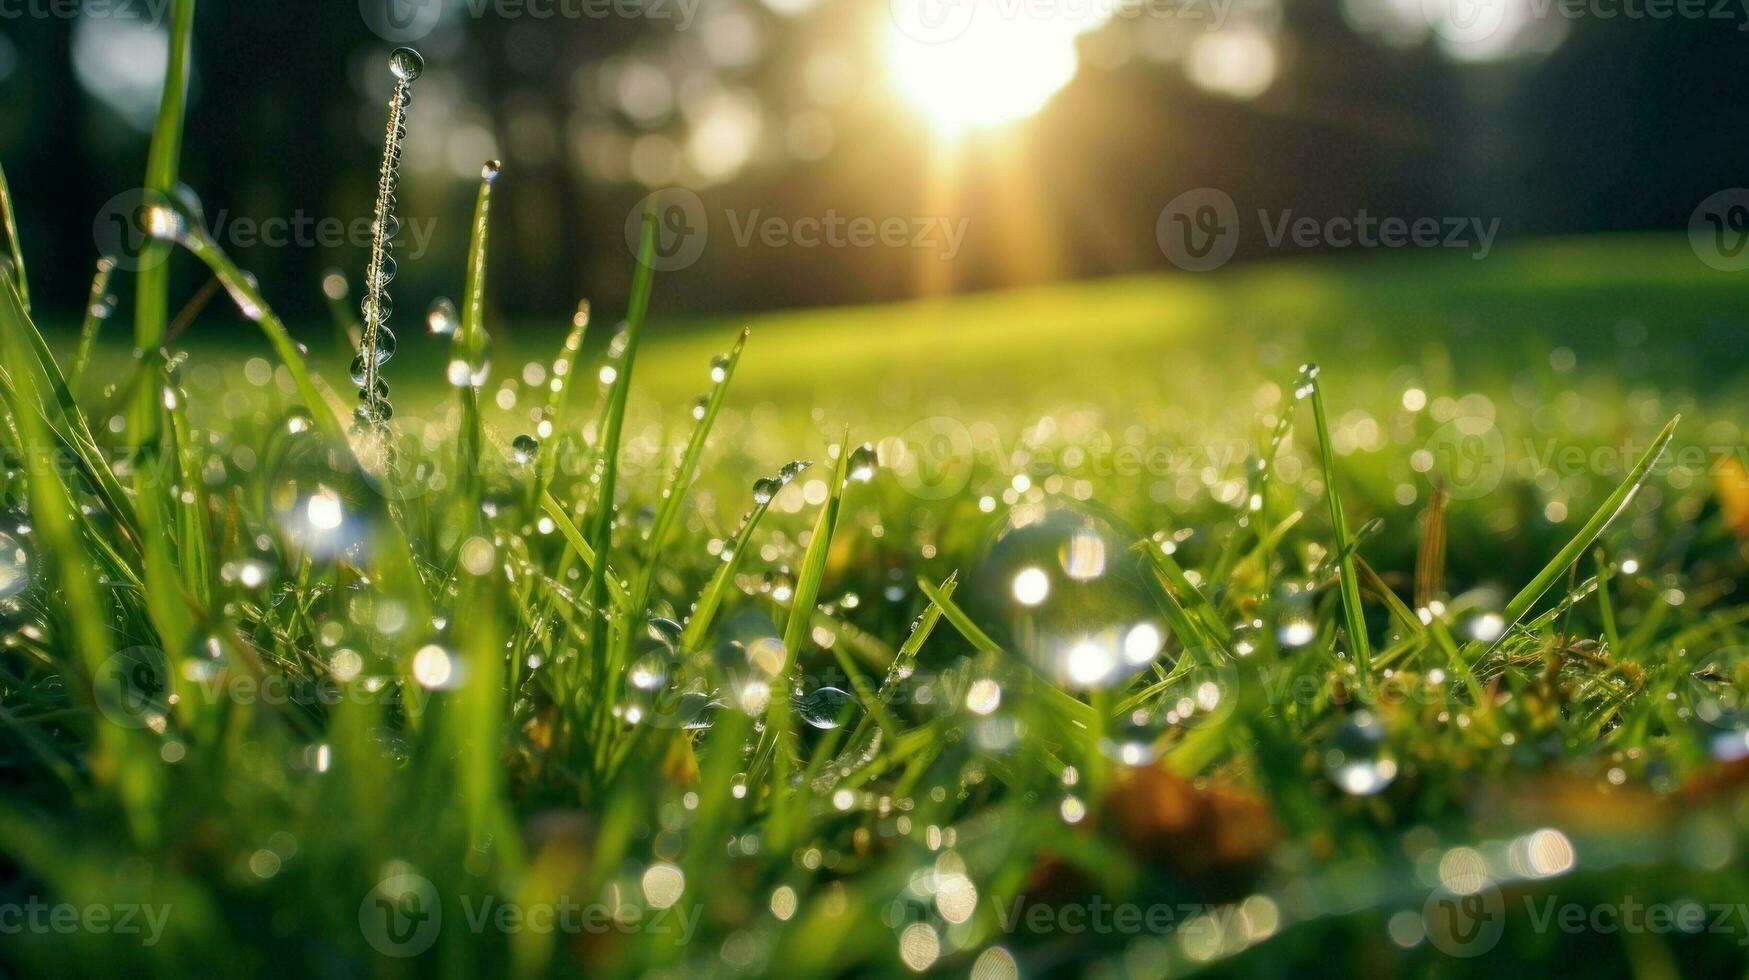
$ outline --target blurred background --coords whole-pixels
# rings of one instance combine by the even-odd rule
[[[664,277],[657,305],[667,311],[725,312],[875,301],[1170,268],[1154,227],[1164,205],[1185,190],[1217,187],[1244,212],[1498,219],[1500,238],[1682,228],[1707,195],[1749,181],[1749,16],[1736,1],[1666,8],[1625,0],[1564,4],[1548,0],[1152,0],[393,0],[267,4],[204,2],[197,9],[184,177],[214,219],[359,220],[371,209],[389,91],[388,51],[405,41],[426,57],[413,92],[400,207],[402,223],[431,232],[416,254],[403,242],[397,289],[409,311],[460,288],[468,218],[482,160],[503,158],[491,256],[502,315],[562,319],[581,296],[618,309],[630,279],[625,218],[653,188],[696,190],[709,216],[710,242],[695,262]],[[83,304],[97,248],[87,219],[140,180],[166,58],[167,0],[0,1],[0,157],[11,180],[38,307],[73,314]],[[749,221],[833,217],[961,225],[965,238],[951,260],[939,249],[737,244]],[[321,281],[330,267],[359,278],[362,242],[228,245],[292,321],[323,317]],[[1323,250],[1249,235],[1238,244],[1237,262]],[[175,273],[194,288],[195,263],[179,259]]]

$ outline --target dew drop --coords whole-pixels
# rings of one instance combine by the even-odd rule
[[[846,692],[836,687],[822,686],[794,700],[795,707],[802,720],[812,727],[823,730],[831,730],[843,726],[855,710],[851,696]]]
[[[1142,555],[1130,546],[1134,536],[1119,532],[1113,522],[1090,511],[1067,506],[1027,505],[1015,508],[995,536],[972,579],[971,608],[979,623],[1006,649],[1016,652],[1049,678],[1075,689],[1108,688],[1150,666],[1162,653],[1166,639]]]
[[[458,314],[454,303],[447,298],[441,297],[434,301],[428,312],[427,319],[428,328],[433,335],[442,336],[452,336],[457,328]]]
[[[1141,766],[1155,761],[1160,755],[1159,740],[1171,723],[1162,710],[1139,707],[1113,719],[1099,742],[1099,748],[1105,756],[1128,766]]]
[[[1386,730],[1369,711],[1359,711],[1344,721],[1325,746],[1324,765],[1326,773],[1339,788],[1352,795],[1372,795],[1386,788],[1397,775],[1397,765],[1386,745]]]
[[[10,598],[24,589],[29,584],[29,555],[23,546],[11,535],[0,532],[0,598]]]
[[[852,482],[867,482],[872,479],[878,467],[877,455],[873,447],[865,443],[853,451],[848,461],[847,479]]]
[[[539,442],[534,436],[527,434],[519,434],[512,440],[512,450],[514,459],[518,464],[526,466],[532,463],[538,455],[539,447]]]
[[[399,47],[392,52],[390,58],[390,69],[397,79],[405,83],[410,83],[420,76],[424,67],[423,59],[414,49],[406,47]]]

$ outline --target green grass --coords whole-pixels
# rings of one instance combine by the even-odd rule
[[[270,304],[295,286],[253,283],[195,227],[176,256],[221,279],[259,340],[199,341],[238,314],[210,309],[172,353],[88,328],[43,334],[24,290],[28,254],[0,284],[5,514],[14,558],[0,666],[0,924],[39,900],[133,916],[149,936],[87,925],[12,929],[0,947],[0,970],[248,975],[296,967],[320,975],[875,973],[1178,975],[1205,971],[1484,974],[1513,964],[1649,975],[1743,969],[1743,926],[1685,932],[1538,927],[1543,906],[1738,902],[1742,815],[1746,501],[1737,289],[1666,238],[1521,244],[1484,263],[1410,259],[1273,263],[1209,277],[1148,276],[910,304],[705,320],[662,308],[660,279],[641,267],[623,332],[579,314],[570,331],[495,321],[484,285],[491,195],[516,191],[482,182],[455,338],[402,330],[393,383],[395,454],[346,432],[348,349],[301,349]],[[1158,622],[1163,652],[1120,684],[1079,692],[1034,668],[1075,651],[1046,627],[1124,628]],[[990,544],[1008,516],[1038,511],[1081,529],[1039,559],[1094,572],[1020,609],[1017,573]],[[1458,958],[1437,916],[1497,900],[1504,931]],[[163,337],[170,299],[153,273],[136,296],[136,336]],[[480,391],[444,382],[450,358],[477,359],[490,334],[494,370]],[[173,178],[181,98],[170,97],[151,172]],[[866,442],[884,464],[867,482],[851,479],[851,454]],[[543,911],[566,910],[575,932],[541,928]]]

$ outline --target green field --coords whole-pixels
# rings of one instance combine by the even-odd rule
[[[76,357],[71,333],[37,351],[13,288],[1,309],[12,451],[59,444],[70,468],[13,467],[6,485],[16,538],[0,688],[0,897],[128,915],[143,929],[48,925],[11,930],[0,961],[16,968],[250,975],[287,967],[318,974],[907,974],[1164,976],[1203,972],[1481,975],[1513,965],[1649,976],[1743,969],[1740,909],[1745,656],[1742,317],[1735,282],[1698,264],[1680,238],[1524,242],[1483,263],[1415,258],[1258,264],[1207,277],[1148,276],[889,306],[700,320],[656,303],[632,369],[597,382],[610,325],[592,324],[569,371],[553,326],[473,320],[493,335],[492,373],[476,393],[443,383],[451,344],[402,314],[400,352],[386,365],[400,449],[392,481],[312,414],[283,356],[216,304],[173,344],[187,359],[134,371],[118,316],[66,403],[52,384]],[[132,378],[162,379],[163,459],[130,458]],[[337,415],[353,403],[337,333],[320,324],[302,332]],[[717,400],[693,414],[712,364],[744,327],[751,333]],[[1637,903],[1687,925],[1605,928],[1587,914]],[[576,379],[544,439],[517,455],[557,377]],[[768,497],[752,487],[792,458],[815,462]],[[845,450],[867,442],[881,466],[850,480]],[[611,521],[597,523],[601,481],[616,486]]]

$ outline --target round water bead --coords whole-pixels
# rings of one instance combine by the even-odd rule
[[[538,454],[540,444],[536,438],[528,434],[519,434],[512,440],[512,451],[514,460],[521,465],[527,465],[533,462]]]
[[[679,672],[681,655],[679,647],[681,628],[671,620],[653,616],[644,626],[640,636],[634,642],[632,652],[632,665],[628,671],[627,680],[630,687],[653,690],[663,687],[669,678]]]
[[[1140,707],[1111,719],[1099,742],[1100,751],[1109,758],[1129,766],[1141,766],[1155,761],[1160,755],[1158,744],[1161,737],[1170,726],[1163,710]]]
[[[265,509],[282,535],[291,543],[315,557],[333,557],[363,542],[369,533],[369,515],[376,513],[370,502],[376,492],[345,442],[330,439],[313,426],[307,413],[296,409],[276,431],[263,453]]]
[[[1705,656],[1687,676],[1684,685],[1688,707],[1695,717],[1706,724],[1725,729],[1749,728],[1749,647],[1729,646],[1715,651]]]
[[[873,447],[865,443],[852,452],[848,461],[847,479],[852,482],[866,482],[872,479],[878,467],[877,455]]]
[[[0,531],[0,599],[9,598],[18,594],[29,584],[29,554],[16,538]]]
[[[647,633],[652,639],[665,643],[674,650],[679,651],[684,630],[681,624],[671,619],[660,617],[650,617],[647,622],[645,628]]]
[[[1132,546],[1135,537],[1120,532],[1111,520],[1081,507],[1025,505],[1015,508],[997,532],[972,580],[971,607],[980,624],[1000,645],[1019,654],[1047,677],[1075,689],[1108,688],[1144,669],[1163,653],[1166,635],[1145,557]]]
[[[1386,729],[1369,711],[1358,711],[1343,722],[1326,744],[1323,759],[1326,773],[1339,788],[1352,795],[1370,795],[1385,789],[1397,775],[1397,765],[1386,744]]]
[[[793,699],[794,707],[804,722],[817,729],[830,730],[842,726],[853,716],[854,710],[853,700],[848,693],[836,687],[823,686]]]
[[[1289,581],[1281,583],[1272,601],[1275,623],[1276,639],[1281,648],[1290,650],[1302,648],[1316,639],[1317,628],[1313,605],[1313,593],[1307,584]]]
[[[467,338],[458,335],[453,351],[452,358],[446,369],[446,377],[450,384],[456,387],[470,387],[477,390],[484,386],[490,374],[492,346],[488,335],[480,329],[475,337]]]
[[[768,477],[763,477],[756,480],[753,485],[753,495],[755,504],[763,506],[770,503],[780,488],[782,487],[778,480]]]
[[[402,82],[412,82],[421,75],[424,65],[423,59],[413,48],[399,47],[392,52],[390,58],[390,68],[395,77]]]
[[[387,326],[379,326],[376,336],[375,351],[375,363],[380,366],[392,359],[398,348],[397,337]],[[384,317],[388,316],[385,310]]]
[[[678,693],[671,699],[661,699],[658,703],[658,712],[651,722],[662,727],[692,731],[708,729],[714,724],[715,714],[723,706],[721,701],[702,691],[691,690]]]
[[[432,334],[440,336],[449,336],[455,333],[459,317],[454,303],[447,298],[440,297],[432,303],[427,315],[428,328]]]

